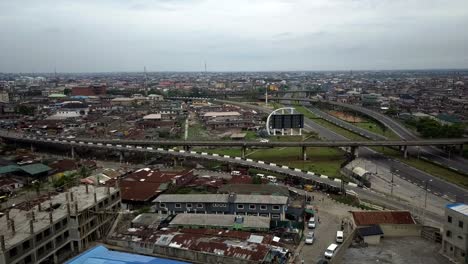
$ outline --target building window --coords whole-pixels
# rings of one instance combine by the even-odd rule
[[[22,246],[23,250],[24,252],[25,250],[30,248],[30,244],[29,240],[24,242],[23,242]]]
[[[265,205],[260,205],[260,210],[267,210],[267,206]]]
[[[48,237],[50,234],[50,229],[49,228],[45,230],[44,233],[44,237]]]
[[[273,219],[279,219],[280,217],[280,215],[278,214],[272,214],[271,217]]]
[[[238,204],[237,207],[237,209],[242,209],[240,210],[244,209],[244,205],[242,204]]]
[[[181,204],[180,203],[176,203],[175,206],[175,208],[181,208]]]
[[[459,221],[458,226],[461,228],[463,228],[463,221]]]
[[[458,239],[463,240],[463,237],[459,235],[458,237],[457,235]]]
[[[29,256],[25,257],[24,262],[27,264],[32,263],[32,256],[31,255],[27,255]]]
[[[62,222],[63,227],[64,226],[67,225],[68,221],[68,220],[66,217]]]
[[[40,233],[36,235],[36,242],[40,242],[42,239],[42,233]]]
[[[450,216],[448,216],[448,222],[451,223],[452,223],[452,217]]]
[[[187,208],[192,208],[192,204],[188,203],[186,205]]]
[[[280,206],[278,205],[273,205],[272,209],[275,210],[280,210]]]
[[[266,214],[260,214],[260,216],[264,217],[268,217],[270,215]]]
[[[197,204],[197,208],[203,208],[203,204],[199,203]]]
[[[10,259],[11,258],[16,256],[18,252],[17,253],[17,248],[15,247],[16,248],[12,248],[9,252]]]
[[[160,203],[160,208],[166,208],[166,204],[164,203]]]
[[[68,238],[69,236],[69,231],[65,231],[67,232],[64,232],[64,238]]]
[[[449,237],[451,237],[451,231],[449,230],[446,231],[446,236]]]
[[[249,207],[250,210],[255,210],[256,209],[256,205],[254,204],[250,204]]]

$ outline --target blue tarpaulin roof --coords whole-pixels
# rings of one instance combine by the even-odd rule
[[[64,263],[69,264],[184,264],[189,262],[184,262],[162,258],[152,257],[141,255],[122,252],[110,250],[103,246],[97,246],[90,249],[70,260]]]

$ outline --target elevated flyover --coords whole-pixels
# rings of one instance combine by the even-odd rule
[[[406,203],[364,188],[359,187],[353,183],[348,183],[336,178],[331,178],[325,175],[318,174],[311,171],[307,171],[282,165],[259,160],[255,160],[238,157],[200,152],[160,148],[154,148],[150,146],[124,145],[119,142],[108,143],[85,141],[76,141],[75,139],[43,138],[28,136],[22,136],[17,134],[5,135],[2,134],[2,138],[19,143],[35,145],[55,146],[59,146],[70,150],[73,157],[75,150],[81,148],[120,153],[120,156],[123,162],[123,153],[141,153],[165,155],[184,158],[202,159],[226,163],[236,165],[246,166],[288,176],[288,177],[299,178],[306,182],[318,185],[322,187],[339,189],[343,187],[347,189],[355,191],[361,199],[365,199],[384,206],[389,209],[398,209],[411,210],[414,206]],[[426,216],[436,222],[440,223],[443,219],[443,211],[439,214],[428,210],[420,209],[426,211]],[[446,196],[446,199],[452,200],[456,197]],[[436,190],[431,190],[434,194],[439,195]]]

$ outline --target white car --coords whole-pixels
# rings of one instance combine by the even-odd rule
[[[267,143],[270,141],[267,139],[262,139],[264,138],[260,139],[260,142],[263,143]]]
[[[306,236],[305,240],[305,244],[313,244],[314,240],[315,240],[314,233],[315,232],[309,232]]]
[[[308,228],[314,229],[316,226],[315,218],[313,217],[311,217],[308,222]]]
[[[330,244],[329,246],[326,250],[324,254],[325,258],[330,259],[333,257],[338,246],[339,245],[332,243],[334,244]]]

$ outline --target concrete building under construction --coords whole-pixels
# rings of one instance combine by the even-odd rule
[[[97,187],[90,185],[80,185],[70,189],[66,192],[43,196],[31,201],[22,203],[5,212],[0,223],[0,264],[53,263],[62,263],[70,257],[88,248],[91,242],[104,238],[111,228],[120,206],[120,193],[117,188],[109,187]]]

